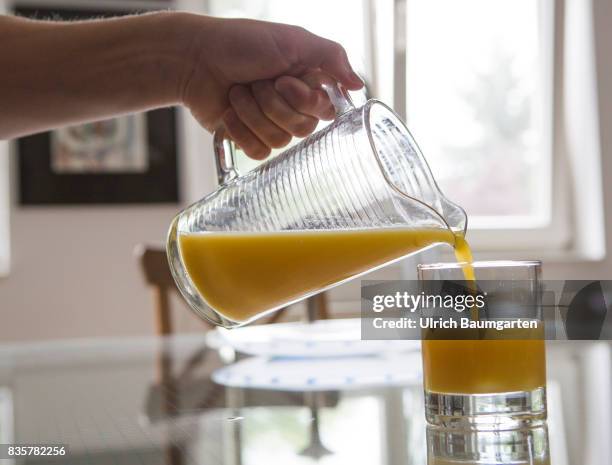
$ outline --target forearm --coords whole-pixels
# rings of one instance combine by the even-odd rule
[[[0,17],[0,138],[10,138],[73,123],[92,120],[179,103],[182,84],[189,72],[190,42],[187,31],[181,28],[181,13],[154,13],[110,20],[64,23],[45,21],[34,21],[10,17]]]

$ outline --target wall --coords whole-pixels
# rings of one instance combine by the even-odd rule
[[[153,301],[141,275],[134,253],[137,244],[163,245],[171,219],[180,209],[180,205],[56,207],[52,208],[19,207],[13,202],[11,210],[11,269],[7,277],[0,277],[0,342],[43,339],[150,334],[154,332]],[[202,131],[194,120],[181,111],[179,129],[184,142],[179,149],[179,166],[181,173],[181,196],[187,203],[199,198],[212,187],[214,177],[212,157],[208,151],[201,153],[203,147],[210,147],[211,138]],[[203,326],[189,311],[175,311],[176,329],[200,331]],[[175,304],[182,306],[177,298]],[[12,192],[16,188],[13,181]]]
[[[138,242],[162,243],[165,230],[177,207],[152,207],[146,208],[130,207],[124,208],[15,209],[12,216],[12,267],[9,277],[0,281],[0,307],[3,315],[0,327],[0,340],[85,336],[153,332],[152,305],[141,278],[132,251]]]

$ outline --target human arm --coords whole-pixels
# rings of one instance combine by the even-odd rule
[[[11,138],[60,126],[179,104],[186,105],[205,128],[211,131],[223,123],[231,137],[251,156],[263,159],[272,147],[285,145],[291,135],[304,135],[312,130],[318,119],[330,116],[331,107],[324,93],[305,84],[300,78],[305,74],[322,71],[331,75],[350,89],[362,87],[359,79],[354,76],[342,47],[296,27],[250,20],[222,19],[184,13],[162,12],[113,19],[72,22],[35,21],[0,15],[0,111],[0,138]]]

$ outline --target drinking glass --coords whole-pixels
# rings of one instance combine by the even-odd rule
[[[466,292],[482,292],[486,306],[482,312],[467,312],[463,316],[471,320],[510,321],[518,318],[532,323],[538,328],[489,329],[464,329],[460,327],[438,331],[429,330],[423,333],[422,350],[426,419],[430,424],[448,427],[505,429],[538,425],[546,419],[546,380],[544,327],[541,308],[541,263],[536,261],[472,262],[476,282],[464,281],[466,263],[444,263],[418,266],[418,275],[422,285],[456,286],[459,282],[465,285]]]

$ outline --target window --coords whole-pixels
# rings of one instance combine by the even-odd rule
[[[468,214],[469,239],[476,249],[494,251],[498,259],[501,251],[532,251],[543,257],[598,260],[605,255],[602,182],[600,152],[593,13],[591,3],[562,0],[463,0],[394,0],[395,25],[394,42],[401,52],[399,66],[396,58],[395,87],[404,89],[404,94],[395,95],[396,108],[405,108],[408,125],[419,142],[437,180],[448,197],[464,207]]]
[[[588,8],[583,6],[577,13],[575,3],[562,0],[394,0],[314,0],[305,7],[280,0],[234,1],[214,0],[210,3],[213,14],[248,17],[299,24],[316,33],[340,42],[347,48],[352,62],[365,77],[370,95],[388,103],[405,119],[444,193],[468,212],[469,240],[477,250],[548,252],[551,256],[591,240],[580,238],[579,228],[596,230],[602,245],[601,210],[592,213],[594,227],[579,225],[581,212],[572,209],[572,201],[592,205],[601,205],[601,190],[597,181],[586,201],[569,175],[575,167],[577,154],[563,141],[572,135],[566,121],[569,114],[596,114],[587,120],[597,123],[594,63],[587,62],[594,52],[588,35],[592,33]],[[592,134],[594,158],[598,156],[597,129]],[[601,257],[603,246],[592,247],[591,258]],[[598,160],[593,160],[592,175],[598,177]],[[254,165],[238,163],[247,170]]]
[[[543,39],[539,24],[539,3],[533,0],[466,0],[459,2],[452,0],[407,0],[406,95],[407,122],[417,138],[444,192],[467,211],[472,226],[479,228],[542,226],[550,222],[550,132],[545,129],[545,117],[549,117],[547,92],[552,88],[547,75],[546,55],[552,52],[543,47]]]
[[[555,59],[555,53],[562,50],[563,42],[557,19],[554,0],[466,0],[460,3],[449,0],[395,0],[396,23],[401,30],[395,32],[396,43],[402,43],[405,63],[403,94],[394,96],[405,108],[407,123],[421,147],[441,188],[448,197],[463,207],[468,214],[469,240],[477,250],[510,251],[546,250],[555,253],[570,246],[570,199],[566,196],[570,180],[562,151],[555,144],[555,113],[561,109],[559,103],[562,93],[554,88],[559,85],[560,61]]]

